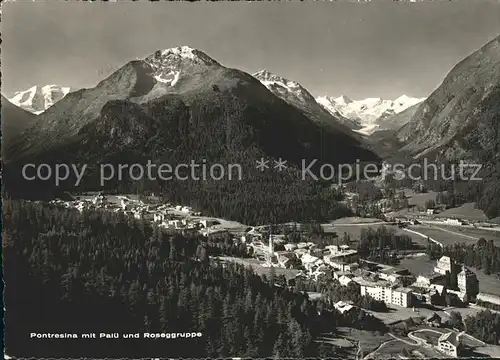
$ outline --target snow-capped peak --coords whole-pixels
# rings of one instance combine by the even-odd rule
[[[188,46],[179,46],[156,51],[156,52],[148,57],[144,60],[153,68],[153,77],[160,83],[173,86],[177,83],[182,76],[183,73],[197,71],[208,66],[220,65],[219,63],[203,52],[197,49],[192,48]]]
[[[286,92],[292,93],[295,96],[299,98],[303,101],[306,98],[312,97],[312,95],[296,81],[292,81],[268,71],[269,70],[265,69],[260,71],[252,75],[273,92],[278,92],[282,94],[282,95]]]
[[[387,100],[376,97],[368,98],[361,100],[353,100],[343,95],[339,97],[333,97],[323,96],[316,99],[320,104],[333,114],[338,113],[347,118],[352,120],[359,121],[363,128],[360,132],[365,133],[370,133],[376,130],[377,127],[376,122],[382,117],[386,117],[392,114],[397,114],[416,104],[422,102],[426,98],[416,98],[405,95],[402,95],[394,100]]]
[[[353,100],[348,97],[344,95],[341,95],[341,96],[334,99],[335,103],[340,104],[344,104],[346,105],[352,102]]]
[[[281,86],[289,89],[293,92],[294,91],[299,91],[304,90],[299,83],[287,79],[270,72],[266,68],[252,75],[267,87],[275,85]]]
[[[64,87],[56,85],[47,85],[43,86],[33,86],[26,90],[17,92],[8,100],[15,105],[35,114],[39,114],[43,112],[67,95],[71,91],[70,87]]]
[[[217,64],[217,62],[213,59],[203,52],[197,49],[192,48],[188,46],[177,46],[179,47],[168,48],[160,51],[161,57],[165,58],[172,57],[183,59],[188,59],[194,61],[200,61],[208,65]]]
[[[405,104],[414,103],[415,101],[420,99],[410,97],[404,94],[394,100],[395,103],[402,104],[402,105]]]

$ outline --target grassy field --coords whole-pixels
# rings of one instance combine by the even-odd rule
[[[368,359],[388,359],[409,358],[402,353],[404,352],[410,353],[412,357],[421,358],[447,358],[434,349],[426,346],[417,345],[414,341],[406,337],[400,338],[392,335],[392,340],[385,342],[377,349],[366,357]]]
[[[471,227],[464,227],[441,225],[436,225],[414,225],[407,228],[416,231],[432,238],[438,241],[444,245],[451,245],[457,243],[475,244],[479,238],[483,237],[487,240],[493,240],[498,245],[500,245],[500,231],[494,231],[478,229]]]
[[[367,310],[366,311],[383,322],[384,324],[388,325],[404,320],[411,318],[415,318],[425,316],[421,314],[413,311],[412,308],[399,307],[391,304],[388,312],[378,312]]]
[[[405,196],[409,199],[408,200],[409,205],[420,206],[424,208],[425,208],[425,203],[429,200],[433,200],[435,201],[437,196],[437,192],[432,191],[425,193],[416,193],[411,189],[404,189]]]
[[[332,224],[336,225],[345,224],[363,224],[376,223],[381,221],[380,219],[376,218],[372,218],[352,217],[346,217],[338,219],[337,219],[329,223]]]
[[[426,329],[422,329],[422,330],[417,331],[413,334],[414,336],[426,341],[428,343],[433,345],[437,345],[439,337],[444,333],[438,330],[432,331]]]
[[[368,358],[371,359],[397,359],[402,353],[404,348],[405,349],[410,352],[411,352],[419,348],[418,346],[413,346],[406,343],[402,341],[394,339],[394,340],[388,342],[383,344],[377,351],[371,354]]]
[[[423,234],[443,244],[444,245],[448,245],[458,243],[471,243],[475,244],[478,240],[470,235],[457,233],[456,229],[447,231],[447,229],[439,228],[434,226],[422,225],[415,225],[407,228]]]
[[[483,357],[500,358],[500,346],[494,345],[490,345],[486,346],[478,347],[474,349],[474,353],[475,357]]]
[[[475,208],[475,203],[466,203],[459,207],[448,209],[441,212],[438,216],[443,217],[454,217],[468,220],[473,221],[488,221],[487,217],[482,210]]]
[[[448,232],[452,232],[456,233],[458,239],[463,239],[461,238],[472,240],[471,238],[478,239],[482,237],[488,240],[492,240],[500,245],[500,231],[487,230],[474,228],[475,227],[461,227],[457,226],[437,225],[432,226],[443,230]],[[459,236],[460,233],[463,236]]]
[[[440,214],[430,215],[430,217],[444,217],[459,218],[475,222],[489,221],[490,222],[500,223],[500,218],[489,220],[482,210],[476,208],[474,201],[469,203],[466,203],[458,207],[444,210]],[[404,189],[405,195],[407,196],[409,205],[415,207],[410,210],[406,209],[401,210],[395,213],[401,216],[409,214],[415,214],[416,208],[425,209],[425,205],[428,200],[436,200],[437,192],[431,191],[427,193],[416,193],[409,189]]]
[[[349,354],[349,358],[353,358],[356,353],[357,349],[357,343],[359,340],[359,345],[361,349],[362,354],[366,355],[372,352],[376,349],[383,343],[392,339],[388,334],[384,334],[377,332],[344,327],[338,327],[334,338],[343,338],[349,340],[354,346],[350,349]]]

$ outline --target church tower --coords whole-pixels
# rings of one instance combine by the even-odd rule
[[[461,292],[466,294],[468,298],[470,297],[474,298],[477,294],[478,290],[477,278],[475,274],[464,266],[462,266],[462,270],[457,276],[457,281],[459,289]]]
[[[269,253],[271,257],[273,256],[274,252],[274,246],[272,234],[270,234],[269,237]]]

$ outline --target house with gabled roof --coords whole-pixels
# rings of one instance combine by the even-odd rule
[[[442,319],[436,312],[433,313],[426,317],[425,322],[428,326],[435,327],[441,327]]]
[[[438,350],[445,354],[449,356],[455,357],[459,357],[463,349],[463,345],[461,341],[461,333],[449,332],[442,334],[438,340]]]

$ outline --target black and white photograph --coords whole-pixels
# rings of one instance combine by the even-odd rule
[[[107,1],[10,0],[1,3],[1,157],[4,349],[5,359],[143,359],[353,359],[500,358],[500,0],[242,1]]]

